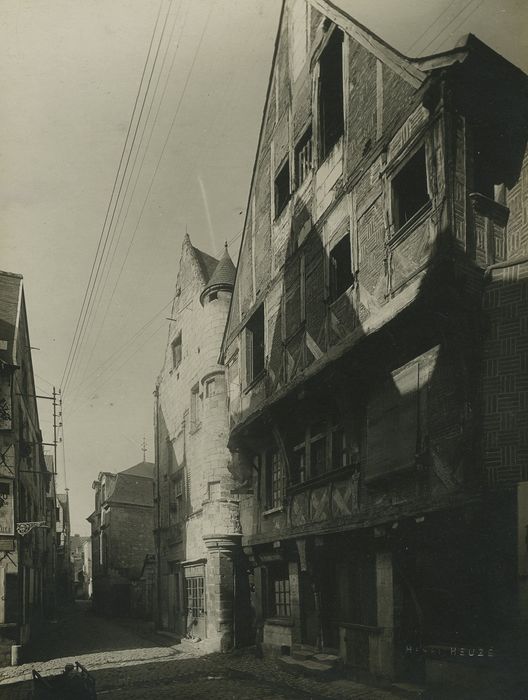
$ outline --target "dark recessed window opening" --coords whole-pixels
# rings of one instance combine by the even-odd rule
[[[310,173],[312,165],[312,129],[310,125],[298,142],[295,148],[295,178],[296,186],[299,187],[304,181]]]
[[[425,153],[425,149],[423,145],[406,164],[394,178],[392,183],[393,191],[394,221],[396,230],[400,229],[421,209],[430,201],[427,188],[427,177]]]
[[[209,301],[217,300],[218,298],[218,292],[211,292],[209,295]]]
[[[171,344],[173,369],[176,369],[180,365],[182,358],[182,336],[180,332]]]
[[[343,97],[343,76],[342,55],[343,35],[342,31],[335,29],[333,33],[321,55],[320,61],[319,96],[320,152],[321,161],[325,159],[343,134],[344,128]]]
[[[330,275],[330,300],[334,301],[339,297],[353,284],[354,278],[352,270],[350,236],[347,234],[331,249],[329,257]]]
[[[494,175],[493,168],[488,155],[483,147],[477,147],[474,153],[473,166],[474,178],[474,191],[491,199],[494,199]]]
[[[264,370],[265,357],[264,336],[264,309],[262,304],[255,312],[246,325],[246,366],[247,382],[250,383]]]
[[[275,217],[279,216],[286,206],[290,198],[290,182],[289,163],[289,159],[286,160],[278,172],[275,179]]]

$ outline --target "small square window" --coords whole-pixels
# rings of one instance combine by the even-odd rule
[[[290,183],[289,160],[287,158],[281,167],[278,172],[275,179],[275,216],[277,219],[288,203],[290,196]]]
[[[180,365],[182,358],[182,335],[180,331],[171,344],[172,356],[172,364],[174,370]]]
[[[347,234],[331,249],[329,257],[330,275],[330,301],[333,302],[345,292],[354,283],[354,277],[352,270],[350,236]]]
[[[208,482],[208,500],[216,500],[220,498],[221,492],[220,486],[220,482]]]
[[[425,153],[425,148],[423,145],[403,167],[392,180],[393,202],[393,215],[396,232],[401,228],[421,210],[429,201],[427,186],[427,177]]]
[[[295,148],[295,178],[296,186],[298,187],[303,183],[310,173],[312,166],[312,129],[310,125],[298,142]]]

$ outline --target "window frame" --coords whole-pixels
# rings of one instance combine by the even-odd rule
[[[170,519],[171,523],[177,524],[181,523],[184,519],[184,469],[180,468],[172,477],[171,490],[172,495],[170,512],[171,510]]]
[[[182,331],[180,330],[172,341],[171,344],[171,352],[172,366],[172,370],[176,370],[181,365],[182,359],[182,348],[183,350],[182,341]],[[179,349],[179,357],[180,358],[176,359],[176,350]]]
[[[290,159],[288,154],[276,170],[274,180],[274,216],[275,220],[279,219],[289,204],[292,194],[292,183],[290,165]],[[287,180],[287,193],[283,195],[281,190],[282,184],[280,181],[284,176]]]
[[[266,568],[266,582],[267,586],[266,605],[266,618],[272,618],[290,619],[292,615],[291,586],[288,562],[282,561],[276,561],[269,564]]]
[[[317,101],[317,140],[318,144],[317,151],[319,165],[326,161],[345,134],[345,91],[344,80],[345,76],[344,61],[344,47],[345,33],[335,24],[329,32],[328,38],[320,53],[318,60]],[[324,111],[325,104],[331,106],[327,103],[332,101],[332,93],[339,84],[338,76],[328,67],[329,76],[325,75],[325,67],[324,63],[338,36],[342,37],[340,41],[340,88],[334,96],[335,105],[339,103],[340,96],[340,116],[335,128],[336,134],[330,137],[331,131],[328,125],[328,121]]]
[[[245,349],[246,385],[250,386],[259,379],[265,371],[266,365],[266,350],[265,323],[264,304],[260,304],[247,321],[244,328],[245,342]],[[255,354],[255,338],[258,338],[261,333],[262,342],[259,347],[259,355]],[[258,321],[258,330],[262,332],[257,334],[252,326],[257,322]],[[256,365],[256,357],[259,361]],[[261,314],[263,319],[258,318]]]
[[[264,465],[265,465],[264,504],[266,511],[279,509],[283,507],[286,494],[286,475],[285,466],[281,455],[278,449],[274,450],[268,450],[265,455]]]
[[[397,237],[400,233],[412,229],[415,224],[431,206],[431,197],[429,189],[429,178],[426,143],[422,140],[419,144],[418,143],[399,165],[390,178],[390,198],[392,229],[392,238]],[[401,196],[398,192],[399,183],[405,173],[421,152],[423,153],[423,159],[425,180],[424,182],[425,186],[426,198],[421,205],[416,208],[410,216],[403,222],[400,221],[401,211]]]
[[[353,269],[352,244],[350,237],[350,233],[347,229],[347,233],[329,246],[328,253],[328,286],[329,302],[333,303],[336,301],[349,290],[353,288],[355,283],[355,277]],[[338,285],[338,273],[337,269],[338,265],[333,263],[334,258],[333,254],[339,246],[341,246],[346,242],[348,245],[348,261],[343,279],[347,284],[342,283]],[[343,274],[343,270],[339,270],[339,274]]]
[[[191,389],[190,414],[191,432],[194,432],[200,428],[202,420],[202,412],[200,388],[199,383],[196,383]]]
[[[297,190],[301,188],[304,183],[308,180],[313,170],[313,133],[312,122],[306,127],[297,141],[294,148],[294,183]],[[303,154],[305,150],[309,151],[308,156],[303,158]]]
[[[204,398],[208,399],[216,396],[216,377],[211,378],[206,380],[204,388]],[[211,386],[212,388],[212,394],[211,391]]]

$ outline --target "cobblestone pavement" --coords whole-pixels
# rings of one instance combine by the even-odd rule
[[[241,699],[262,700],[282,699],[305,700],[326,698],[344,700],[393,700],[397,697],[389,692],[344,680],[329,680],[321,681],[294,676],[278,667],[276,661],[257,659],[249,653],[222,654],[206,654],[202,645],[184,641],[176,645],[174,639],[156,634],[144,624],[124,620],[116,621],[95,616],[89,610],[78,608],[70,611],[48,631],[41,643],[33,647],[29,661],[19,667],[0,669],[0,700],[24,700],[31,697],[31,669],[36,667],[43,676],[56,674],[63,670],[65,664],[79,660],[96,679],[98,697],[110,700],[128,700],[176,698],[192,699],[213,696],[215,700]]]

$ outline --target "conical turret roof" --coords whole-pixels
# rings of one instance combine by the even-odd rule
[[[205,297],[209,292],[220,290],[232,291],[234,287],[236,273],[236,269],[230,256],[228,251],[228,247],[226,242],[224,252],[208,282],[201,293],[200,298],[202,305]]]

